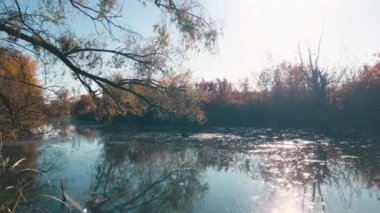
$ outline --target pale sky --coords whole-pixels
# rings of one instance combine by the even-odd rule
[[[308,45],[315,50],[323,28],[323,37],[321,51],[321,63],[327,66],[344,66],[350,64],[358,65],[371,62],[375,59],[371,54],[380,52],[380,0],[199,0],[209,15],[223,27],[223,34],[218,43],[218,54],[212,55],[207,53],[197,54],[189,63],[195,81],[203,78],[208,80],[225,77],[234,82],[247,77],[252,77],[252,73],[258,73],[267,67],[275,65],[285,60],[297,60],[298,43],[305,49]],[[126,10],[120,23],[125,21],[128,25],[142,34],[149,35],[152,30],[152,25],[158,22],[159,13],[156,7],[150,4],[145,9],[138,0],[127,0],[124,6]],[[68,20],[81,33],[87,34],[89,30],[93,30],[93,25],[79,20]]]
[[[212,56],[203,54],[192,60],[191,67],[194,71],[194,77],[198,78],[213,79],[217,77],[221,78],[226,77],[234,81],[245,77],[249,77],[252,72],[258,73],[266,67],[287,60],[297,60],[298,43],[305,48],[308,44],[311,48],[316,49],[323,28],[323,37],[321,51],[321,61],[328,66],[341,66],[349,64],[360,64],[373,60],[372,54],[380,51],[380,0],[374,0],[202,0],[203,4],[211,16],[222,23],[224,35],[219,42],[219,54]]]

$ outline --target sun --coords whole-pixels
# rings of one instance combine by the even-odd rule
[[[320,38],[326,18],[336,5],[327,0],[243,0],[237,1],[219,0],[217,1],[211,0],[209,7],[216,4],[223,4],[223,7],[219,6],[217,11],[214,11],[214,16],[222,18],[224,34],[219,43],[219,54],[216,56],[202,56],[196,59],[195,72],[201,74],[206,78],[225,77],[236,81],[246,77],[250,77],[252,72],[259,72],[272,63],[278,63],[284,60],[291,60],[297,55],[296,51],[299,43],[316,46]]]

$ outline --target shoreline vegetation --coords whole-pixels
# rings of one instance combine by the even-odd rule
[[[285,62],[270,70],[266,70],[261,73],[253,86],[249,79],[242,80],[238,86],[225,79],[217,79],[213,81],[202,80],[196,83],[186,82],[187,90],[191,91],[187,100],[178,100],[178,102],[186,101],[190,102],[177,107],[177,113],[172,114],[163,112],[154,108],[146,108],[138,113],[115,111],[117,113],[105,115],[99,119],[119,124],[149,125],[200,126],[220,126],[224,127],[247,126],[283,128],[327,128],[378,129],[380,126],[380,113],[377,109],[380,98],[380,63],[364,66],[355,70],[352,75],[348,71],[332,72],[309,65],[295,64]],[[78,120],[94,120],[99,118],[97,112],[104,110],[92,104],[87,96],[83,95],[67,105],[72,105],[71,115]],[[138,104],[129,108],[139,108]],[[171,95],[172,99],[180,98]]]
[[[354,64],[352,68],[342,67],[324,67],[320,61],[320,52],[323,32],[316,48],[298,46],[297,60],[284,62],[268,68],[253,78],[242,79],[239,83],[233,83],[228,79],[203,80],[195,81],[186,66],[191,56],[200,52],[216,53],[219,36],[222,32],[222,26],[209,15],[198,1],[175,1],[169,0],[139,1],[144,7],[149,5],[160,15],[151,24],[152,28],[147,35],[138,34],[138,27],[123,27],[129,21],[121,18],[127,12],[117,0],[102,0],[96,4],[88,2],[76,1],[63,2],[59,1],[21,2],[14,0],[1,4],[0,31],[4,34],[0,48],[0,132],[3,138],[13,139],[23,137],[30,137],[40,127],[69,117],[82,120],[130,125],[219,126],[240,126],[314,128],[339,128],[378,129],[380,125],[380,111],[378,107],[380,100],[380,60],[372,64],[364,65]],[[94,23],[83,32],[79,32],[77,26],[70,24],[71,20],[84,20],[84,23]],[[80,83],[81,88],[70,88],[70,82],[63,86],[58,81],[69,76],[71,81]],[[380,54],[375,52],[374,56],[380,58]]]
[[[2,53],[0,58],[8,66],[0,70],[3,76],[9,76],[1,78],[0,93],[0,131],[2,139],[14,139],[18,137],[27,137],[33,135],[33,129],[47,123],[53,124],[69,118],[77,121],[132,126],[170,126],[195,128],[206,126],[232,127],[243,126],[278,128],[354,129],[377,130],[380,126],[380,112],[377,107],[380,102],[380,62],[358,68],[351,73],[345,70],[339,72],[333,72],[309,65],[295,64],[285,62],[262,72],[255,81],[248,79],[241,81],[237,86],[226,79],[218,79],[211,81],[202,80],[194,83],[188,72],[162,77],[159,81],[166,88],[164,92],[152,92],[150,88],[139,86],[129,86],[128,89],[138,91],[153,100],[155,104],[151,105],[127,93],[111,88],[100,97],[93,97],[89,94],[74,95],[67,89],[63,88],[57,92],[53,98],[46,98],[42,89],[38,87],[38,81],[35,76],[35,63],[30,57],[10,52]],[[109,79],[116,83],[122,80],[120,74],[114,74]]]
[[[168,152],[168,147],[139,147],[138,143],[112,143],[116,136],[126,138],[125,129],[136,131],[150,128],[159,132],[172,127],[173,140],[180,149],[186,145],[176,142],[196,140],[193,133],[201,129],[221,127],[234,143],[233,127],[248,127],[271,128],[263,134],[289,128],[325,130],[333,132],[337,129],[346,129],[345,134],[353,133],[347,129],[358,129],[364,133],[380,130],[380,53],[374,54],[379,59],[376,63],[346,68],[323,67],[318,62],[323,32],[315,53],[310,46],[304,54],[299,46],[299,61],[286,61],[266,69],[251,78],[242,79],[239,83],[232,83],[230,79],[195,80],[188,69],[190,58],[202,52],[217,53],[219,36],[223,32],[221,23],[213,19],[198,0],[160,0],[128,2],[115,0],[25,1],[0,1],[0,212],[44,211],[52,207],[49,202],[55,202],[61,211],[70,210],[105,212],[111,207],[120,212],[137,209],[146,210],[156,201],[174,209],[193,206],[195,198],[208,190],[207,184],[200,183],[204,172],[220,163],[219,170],[238,158],[249,157],[237,164],[245,166],[247,174],[254,168],[249,160],[254,161],[253,155],[241,155],[238,142],[233,144],[233,150],[224,150],[213,157],[213,143],[201,149]],[[328,177],[326,147],[318,141],[306,150],[296,149],[284,152],[284,159],[292,155],[291,162],[305,161],[293,173],[304,178],[294,182],[304,183],[305,194],[307,184],[313,184],[313,203],[317,186],[321,196],[321,182]],[[73,157],[73,137],[62,143],[72,147],[55,152],[43,145],[45,136],[56,134],[62,138],[73,133],[93,139],[102,135],[96,131],[76,128],[75,124],[90,124],[98,130],[113,132],[106,135],[111,143],[103,143],[93,149],[83,146],[89,152],[77,152],[78,156],[84,156],[83,161]],[[61,178],[69,175],[76,179],[91,178],[92,185],[83,206],[67,190],[70,183]],[[277,164],[286,169],[291,168],[288,160],[280,161],[263,156],[267,160],[273,160],[272,167],[261,167],[263,180]],[[39,183],[39,178],[51,171],[60,179],[59,190],[47,178]],[[377,152],[357,157],[364,163],[358,167],[371,167],[366,161],[372,158],[376,162]],[[87,161],[95,163],[87,177],[77,175],[74,170],[83,171]],[[243,142],[251,145],[258,136],[253,132]],[[137,10],[138,6],[147,13],[142,16],[130,18]],[[334,159],[343,158],[339,150],[332,146]],[[45,161],[54,162],[45,169],[41,166]],[[50,152],[46,159],[37,157],[44,152]],[[281,138],[280,134],[269,139],[268,143]],[[18,145],[16,140],[25,138],[24,143]],[[80,87],[72,88],[74,82],[80,83]],[[268,156],[282,154],[268,151]],[[71,160],[78,164],[77,168],[70,164]],[[264,161],[257,161],[258,164],[269,165]],[[310,155],[308,159],[302,157],[305,153]],[[364,151],[375,149],[368,146]],[[41,148],[30,142],[34,140]],[[281,151],[281,146],[272,149]],[[66,150],[68,160],[64,162]],[[249,53],[240,50],[238,54]],[[324,202],[320,195],[323,210]],[[373,180],[378,182],[377,175]]]

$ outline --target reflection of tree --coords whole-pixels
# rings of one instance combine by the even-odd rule
[[[335,155],[333,159],[337,159],[335,165],[335,169],[345,172],[345,180],[350,181],[354,183],[360,183],[362,189],[363,188],[374,189],[375,191],[380,179],[380,151],[379,136],[373,135],[359,134],[353,131],[349,133],[348,137],[336,136],[338,142],[336,143],[337,151],[333,154]],[[360,193],[360,189],[356,189],[356,194]],[[350,203],[350,200],[346,199],[346,203]]]
[[[275,187],[272,188],[268,187],[268,190],[273,190],[268,199],[272,202],[276,200],[276,192],[282,189],[300,189],[302,192],[302,209],[307,199],[310,199],[310,202],[317,202],[317,197],[322,205],[321,207],[324,211],[324,196],[322,192],[321,186],[326,178],[330,176],[330,171],[327,165],[327,157],[325,149],[321,143],[316,143],[301,141],[270,141],[257,145],[254,150],[248,150],[232,148],[225,150],[212,150],[203,156],[209,161],[203,160],[206,165],[213,167],[218,170],[238,169],[242,172],[246,173],[256,180],[262,180],[267,184]]]
[[[217,170],[232,170],[236,169],[249,175],[255,180],[263,181],[268,187],[269,197],[264,198],[266,203],[278,200],[281,193],[292,193],[303,211],[325,211],[332,205],[341,205],[345,210],[349,209],[355,199],[361,196],[363,186],[371,188],[380,182],[378,157],[380,151],[378,144],[371,143],[361,137],[357,137],[353,140],[346,136],[338,137],[334,136],[328,137],[294,133],[275,134],[262,141],[257,142],[253,149],[247,146],[237,148],[233,143],[228,147],[204,147],[199,151],[200,161],[206,167],[211,167]],[[340,203],[329,204],[331,198],[335,193]]]
[[[302,211],[326,211],[326,196],[332,192],[327,189],[332,187],[339,195],[343,208],[348,208],[353,198],[352,196],[359,196],[356,183],[351,178],[356,175],[362,175],[356,173],[352,170],[347,170],[345,166],[345,162],[340,161],[339,156],[333,154],[336,148],[333,144],[329,144],[318,141],[301,141],[280,141],[273,143],[263,145],[263,147],[258,146],[259,156],[257,162],[261,176],[265,182],[274,185],[274,196],[277,191],[283,189],[288,190],[292,190],[301,197],[300,203]],[[269,199],[276,199],[275,197]]]
[[[105,144],[104,154],[97,165],[92,186],[91,185],[92,198],[87,204],[89,208],[95,211],[109,212],[116,211],[132,211],[143,212],[150,211],[155,212],[172,211],[191,212],[192,205],[195,200],[200,198],[207,189],[207,185],[201,181],[201,170],[197,166],[197,157],[195,152],[187,152],[165,151],[158,147],[145,146],[135,142],[128,143],[109,143]]]
[[[331,206],[331,195],[336,194],[340,202],[341,208],[348,210],[356,197],[362,196],[360,191],[363,186],[370,188],[377,184],[378,169],[376,157],[379,149],[374,144],[364,143],[360,138],[356,138],[357,142],[351,141],[345,143],[346,138],[317,136],[305,134],[301,135],[297,133],[267,134],[268,138],[257,142],[244,144],[244,141],[230,142],[216,141],[204,142],[199,146],[199,142],[195,141],[185,145],[177,145],[153,144],[148,142],[108,143],[104,146],[105,151],[96,170],[96,174],[92,189],[94,193],[93,198],[89,203],[92,208],[105,211],[120,210],[148,211],[153,209],[158,212],[167,209],[189,211],[193,200],[203,193],[207,188],[200,180],[200,172],[208,168],[213,168],[218,171],[229,171],[238,170],[267,185],[268,196],[263,195],[266,203],[278,201],[280,194],[285,191],[293,194],[296,201],[302,211],[327,211]]]
[[[93,134],[85,128],[75,128],[77,141],[99,141],[100,134],[104,143],[99,143],[102,150],[94,168],[91,183],[84,181],[83,185],[85,189],[78,189],[80,193],[87,189],[87,183],[90,190],[90,199],[86,199],[88,208],[94,212],[190,212],[194,203],[203,196],[208,189],[206,181],[210,180],[207,172],[210,168],[216,171],[224,171],[243,174],[248,176],[257,183],[261,183],[264,189],[258,193],[259,201],[255,200],[255,205],[264,205],[260,207],[266,212],[269,203],[271,207],[278,203],[285,203],[290,199],[299,211],[310,212],[330,211],[333,205],[340,209],[348,211],[356,199],[363,195],[363,191],[374,192],[379,183],[379,160],[380,144],[369,142],[360,138],[341,138],[334,136],[329,137],[301,135],[297,132],[282,134],[266,134],[266,138],[253,142],[253,136],[246,136],[248,142],[243,139],[214,138],[209,141],[195,139],[191,136],[185,139],[173,139],[171,134],[161,133],[144,134],[144,137],[138,137],[133,133],[116,134],[98,131]],[[64,165],[59,160],[53,159],[54,163]],[[71,154],[60,158],[69,160]],[[54,159],[60,154],[53,154]],[[177,140],[183,140],[181,144]]]

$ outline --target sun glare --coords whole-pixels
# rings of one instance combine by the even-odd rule
[[[286,60],[294,60],[297,56],[298,45],[307,46],[315,49],[321,37],[331,36],[332,31],[330,29],[329,17],[334,13],[339,13],[336,9],[337,2],[334,3],[327,0],[291,0],[281,1],[275,0],[242,0],[238,2],[224,1],[225,7],[216,12],[218,16],[223,18],[224,35],[221,39],[219,46],[219,55],[216,57],[203,56],[197,64],[195,70],[202,74],[203,78],[215,78],[215,76],[223,76],[235,80],[247,77],[253,72],[259,72],[267,66]],[[206,68],[208,70],[204,76]],[[322,32],[327,35],[322,35]]]

